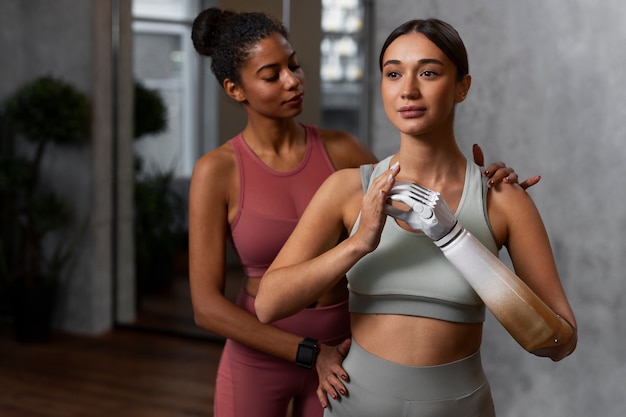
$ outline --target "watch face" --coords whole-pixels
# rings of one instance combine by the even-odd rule
[[[307,363],[311,363],[313,358],[314,352],[312,348],[310,347],[304,347],[302,350],[302,357],[303,361]]]
[[[315,362],[316,357],[318,348],[317,343],[314,339],[306,338],[299,344],[297,353],[296,360],[297,365],[307,368],[312,368]]]

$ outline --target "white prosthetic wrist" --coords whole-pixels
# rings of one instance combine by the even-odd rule
[[[423,231],[442,251],[445,256],[462,274],[501,324],[523,348],[530,352],[566,344],[574,337],[574,331],[569,323],[551,310],[530,288],[493,254],[457,220],[439,193],[408,182],[397,181],[390,193],[389,199],[407,204],[411,209],[405,210],[390,205],[386,207],[387,214],[408,224],[411,228]]]

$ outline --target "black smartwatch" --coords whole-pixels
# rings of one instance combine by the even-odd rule
[[[315,364],[317,356],[319,350],[318,341],[312,338],[306,337],[299,344],[296,357],[296,364],[301,367],[311,369]]]

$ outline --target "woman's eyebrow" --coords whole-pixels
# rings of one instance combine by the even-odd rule
[[[421,65],[430,64],[434,64],[442,66],[444,65],[443,62],[437,59],[433,58],[424,58],[419,60],[418,59],[418,64]],[[401,64],[400,60],[399,60],[392,59],[388,60],[383,63],[383,68],[387,65],[396,65]]]
[[[257,74],[266,69],[271,68],[280,67],[280,64],[278,63],[271,63],[273,64],[268,64],[261,67],[256,71]],[[289,60],[293,59],[295,57],[296,53],[294,50],[290,55],[289,58]]]

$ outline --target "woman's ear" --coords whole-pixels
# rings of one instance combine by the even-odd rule
[[[460,103],[464,101],[467,95],[471,85],[471,76],[469,75],[465,75],[463,79],[457,83],[456,92],[456,98],[455,102]]]
[[[240,86],[228,78],[223,81],[223,87],[227,95],[236,101],[240,103],[244,102],[246,99],[245,94]]]

